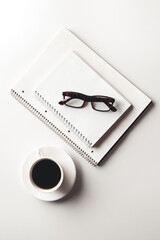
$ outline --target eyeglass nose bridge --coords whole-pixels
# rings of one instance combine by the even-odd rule
[[[93,100],[92,96],[89,96],[85,95],[85,100],[84,98],[82,99],[86,102],[93,102]]]

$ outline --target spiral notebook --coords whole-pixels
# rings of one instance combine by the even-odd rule
[[[151,103],[151,99],[149,98],[131,83],[123,76],[99,56],[72,33],[66,29],[62,29],[43,51],[39,57],[34,63],[23,77],[11,90],[11,95],[15,98],[54,132],[64,140],[64,145],[67,143],[84,158],[94,165],[96,165],[107,155],[110,150],[139,116],[147,107]],[[91,147],[81,140],[79,136],[72,131],[68,131],[68,129],[62,121],[50,111],[51,105],[47,106],[41,101],[37,100],[34,93],[38,90],[41,90],[43,83],[49,79],[53,71],[64,56],[67,56],[72,50],[92,68],[121,95],[125,97],[132,106],[118,123],[108,133],[103,135],[97,143]],[[25,121],[23,125],[27,124]],[[98,136],[95,141],[100,137]]]
[[[57,65],[47,78],[36,88],[35,93],[39,100],[48,107],[51,112],[55,115],[62,121],[64,122],[65,126],[79,136],[88,146],[93,147],[100,138],[122,117],[129,108],[131,104],[98,74],[76,54],[74,52],[70,52],[70,53],[63,57],[61,61]],[[109,96],[115,99],[114,107],[118,108],[116,112],[108,111],[110,112],[101,112],[93,110],[90,104],[88,104],[84,107],[79,109],[68,107],[64,105],[59,105],[58,102],[63,99],[62,94],[63,91],[71,91],[78,92],[89,95],[98,95]]]

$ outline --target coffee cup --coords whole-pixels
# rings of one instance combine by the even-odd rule
[[[22,170],[22,176],[24,184],[31,194],[39,199],[47,201],[55,201],[62,198],[68,194],[72,189],[75,182],[76,176],[76,170],[75,165],[73,161],[69,155],[63,150],[58,148],[52,147],[41,147],[31,152],[24,162]]]

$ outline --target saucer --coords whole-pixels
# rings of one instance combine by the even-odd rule
[[[60,199],[66,196],[72,189],[74,185],[76,178],[76,168],[74,163],[71,157],[63,150],[58,148],[52,147],[41,147],[34,151],[28,156],[23,165],[22,171],[22,175],[23,181],[25,186],[32,195],[37,198],[41,200],[48,201],[55,201]],[[30,171],[32,166],[37,160],[43,158],[48,158],[53,160],[60,165],[63,170],[64,176],[64,180],[62,184],[61,188],[54,191],[47,191],[39,188],[35,186],[34,185],[31,181],[30,176]]]

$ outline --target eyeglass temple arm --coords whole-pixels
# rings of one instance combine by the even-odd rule
[[[111,111],[116,112],[117,110],[113,105],[108,102],[104,102],[109,108]]]
[[[94,101],[95,100],[96,101],[100,101],[101,102],[102,101],[106,103],[107,102],[112,103],[112,105],[115,101],[115,99],[110,97],[104,96],[100,96],[96,95],[94,96],[90,96],[90,98]]]
[[[63,105],[68,102],[68,101],[72,99],[73,98],[70,98],[59,102],[60,105]]]
[[[63,97],[65,97],[66,96],[72,98],[70,99],[75,98],[80,99],[85,101],[86,100],[91,96],[88,96],[84,94],[76,92],[62,92]]]

